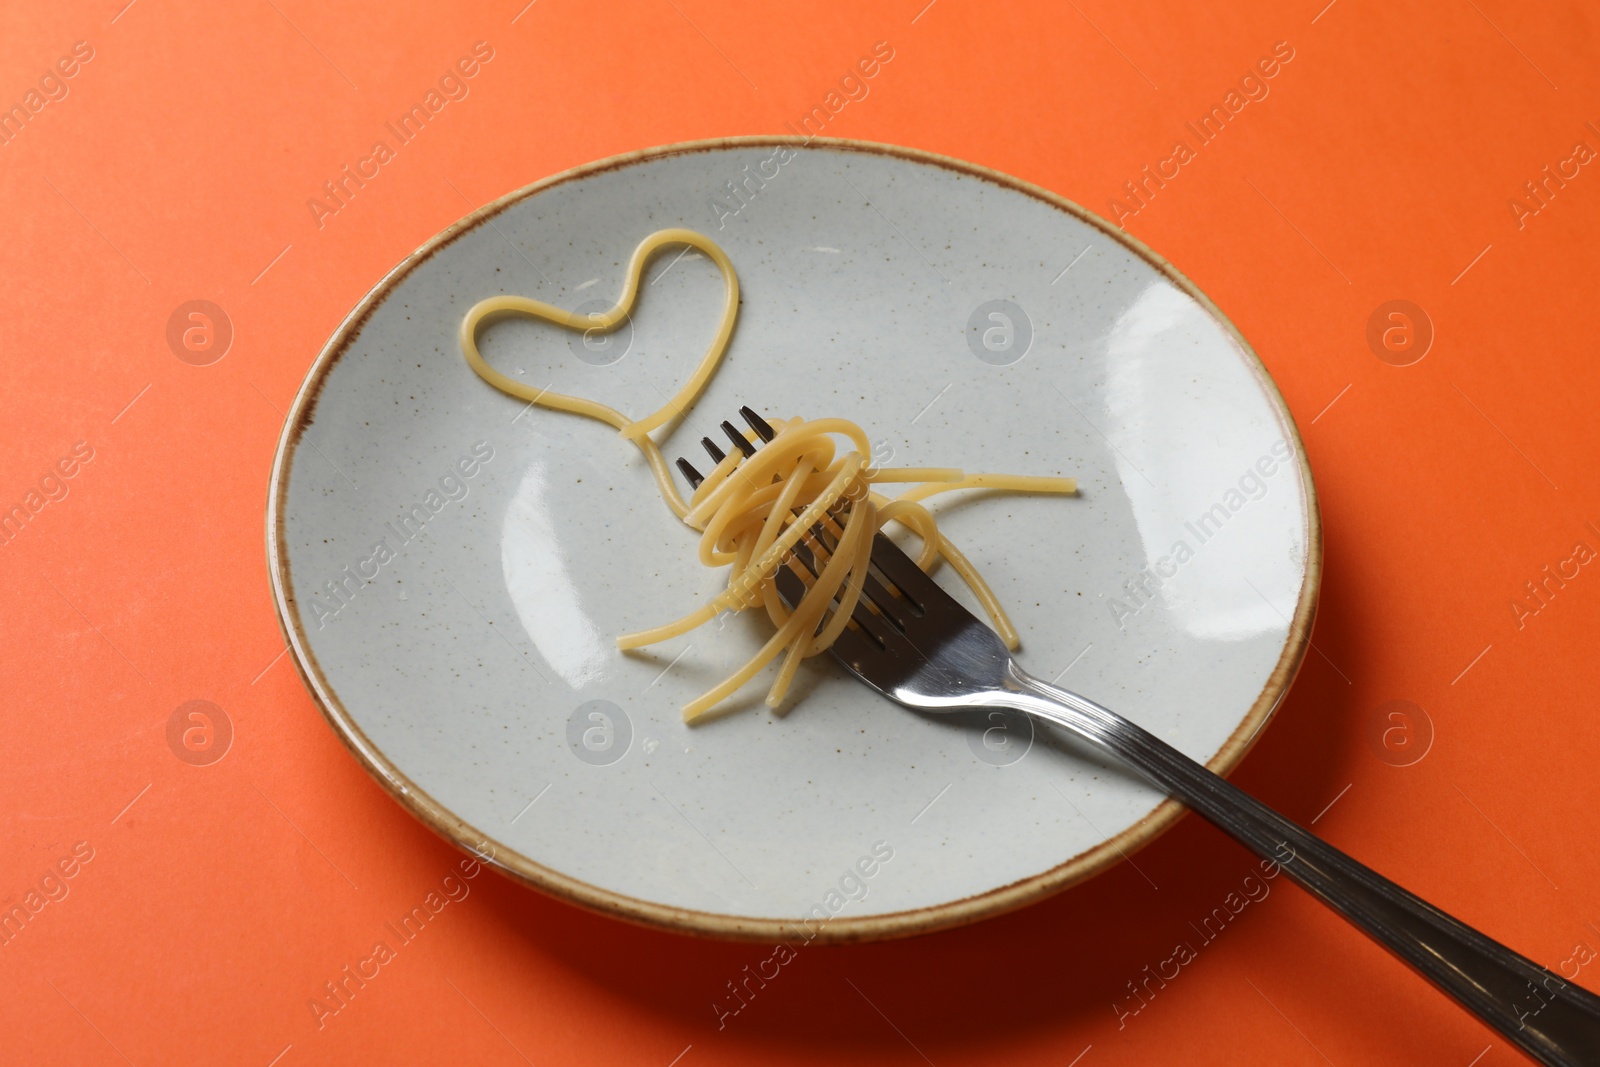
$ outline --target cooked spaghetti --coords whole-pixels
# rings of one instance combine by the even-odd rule
[[[687,633],[724,612],[764,608],[777,630],[758,652],[728,678],[683,708],[684,719],[692,722],[726,699],[782,654],[782,660],[765,702],[778,709],[802,660],[827,650],[850,623],[868,573],[873,537],[886,523],[897,522],[921,538],[918,565],[927,572],[942,558],[967,582],[1009,648],[1019,647],[1018,635],[995,596],[967,558],[943,535],[922,500],[937,493],[972,488],[1044,493],[1074,493],[1073,478],[968,473],[948,468],[877,468],[870,464],[871,448],[862,427],[845,419],[772,419],[775,436],[748,457],[737,449],[720,460],[686,502],[679,494],[663,455],[649,432],[686,413],[707,385],[727,347],[738,312],[738,281],[729,258],[712,239],[688,229],[664,229],[648,235],[634,251],[617,304],[607,311],[583,316],[525,296],[498,296],[478,302],[461,322],[460,345],[473,370],[495,387],[530,404],[587,416],[611,425],[643,452],[668,508],[701,536],[698,559],[708,567],[731,566],[728,584],[716,597],[674,622],[616,638],[621,650],[646,646]],[[490,367],[477,349],[478,334],[487,324],[511,316],[531,317],[579,331],[610,332],[627,319],[637,299],[643,267],[658,251],[679,245],[700,250],[721,270],[726,299],[716,336],[687,382],[662,408],[637,421],[595,401],[533,388]],[[779,566],[795,566],[791,558],[804,538],[817,566],[816,577],[800,569],[810,587],[792,609],[779,595],[775,578]],[[881,484],[913,484],[892,499],[873,490]],[[819,525],[829,533],[830,551],[808,533]],[[840,437],[851,447],[839,453]]]

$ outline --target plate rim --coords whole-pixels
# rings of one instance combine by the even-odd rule
[[[1046,870],[981,893],[899,912],[833,918],[812,932],[798,919],[759,918],[677,907],[614,892],[550,868],[485,835],[415,784],[367,737],[328,684],[304,634],[286,563],[283,502],[294,452],[313,415],[326,377],[368,320],[403,278],[449,244],[518,202],[564,183],[660,158],[730,148],[815,147],[901,158],[976,177],[1037,199],[1097,229],[1135,254],[1200,304],[1237,343],[1295,445],[1307,538],[1304,580],[1283,650],[1251,708],[1206,766],[1223,777],[1237,767],[1274,716],[1306,657],[1319,598],[1323,564],[1322,530],[1317,495],[1301,433],[1277,383],[1239,329],[1204,292],[1145,242],[1055,192],[992,168],[926,150],[855,139],[785,135],[752,135],[687,140],[613,155],[552,174],[494,199],[434,235],[388,272],[341,321],[306,374],[289,409],[275,450],[268,490],[265,527],[268,573],[277,620],[304,686],[335,733],[362,767],[403,807],[445,841],[514,880],[585,909],[647,927],[724,940],[845,944],[905,937],[965,925],[1024,907],[1093,877],[1154,841],[1188,810],[1170,796],[1125,830]]]

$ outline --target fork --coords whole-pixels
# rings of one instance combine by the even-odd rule
[[[1600,998],[1508,948],[1388,880],[1238,788],[1136,724],[1090,699],[1031,677],[1015,661],[997,634],[947,593],[887,536],[875,535],[864,592],[830,652],[849,672],[896,703],[924,713],[952,713],[974,709],[1012,709],[1067,731],[1134,770],[1283,871],[1538,1062],[1556,1067],[1600,1065]],[[779,594],[793,607],[820,568],[816,550],[802,542],[792,555],[804,572],[780,565],[774,574]],[[763,443],[776,436],[772,427],[748,406],[739,412]],[[756,444],[726,420],[720,427],[745,458],[755,454]],[[819,523],[808,534],[825,553],[833,546],[832,533]],[[694,488],[702,481],[698,472],[681,457],[676,464]],[[701,441],[717,464],[727,455],[713,440]]]

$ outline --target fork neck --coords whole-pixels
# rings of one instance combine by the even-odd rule
[[[985,694],[984,703],[992,706],[1018,709],[1053,723],[1115,752],[1125,753],[1129,742],[1135,740],[1129,731],[1144,732],[1116,713],[1083,696],[1047,683],[1029,674],[1012,662],[1006,668],[999,687]]]

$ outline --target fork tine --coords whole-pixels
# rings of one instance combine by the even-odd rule
[[[887,648],[887,641],[902,645],[907,639],[907,629],[926,613],[930,602],[960,607],[887,537],[880,533],[874,536],[870,567],[851,617],[860,629],[860,638],[880,651]],[[817,556],[807,541],[814,539],[820,549],[830,555],[837,550],[838,536],[828,523],[842,527],[848,515],[849,503],[841,501],[825,520],[814,525],[789,556],[814,579],[821,568]],[[781,595],[793,605],[803,596],[810,584],[791,570],[787,562],[779,564],[775,578]],[[777,436],[775,428],[750,406],[741,406],[738,412],[763,444]],[[754,457],[758,446],[729,421],[722,421],[720,427],[744,458]],[[698,488],[705,479],[684,457],[675,462],[692,488]],[[715,463],[721,464],[728,454],[708,436],[700,442]]]
[[[756,453],[756,446],[729,421],[725,420],[719,426],[729,438],[732,443],[741,451],[746,458],[753,457]]]
[[[838,636],[828,651],[847,664],[865,664],[881,661],[888,651],[883,642],[877,641],[865,627],[854,628],[846,627]],[[781,596],[792,605],[798,602],[806,593],[807,587],[803,580],[785,564],[778,569],[775,579]],[[893,639],[904,645],[904,639],[895,634]]]
[[[891,540],[880,532],[874,536],[870,564],[879,573],[867,575],[862,600],[868,602],[896,629],[904,633],[910,616],[921,617],[932,608],[954,607],[965,610]],[[739,414],[763,443],[775,439],[777,430],[752,408],[746,405],[740,407]],[[745,458],[754,457],[758,446],[725,419],[719,426]],[[675,461],[692,488],[697,488],[705,479],[685,458]],[[811,534],[822,538],[823,547],[831,553],[838,542],[823,522],[813,527]],[[728,454],[709,437],[704,437],[700,443],[715,463],[721,464]],[[829,515],[830,520],[842,526],[843,514],[837,510]]]
[[[884,618],[873,614],[868,608],[863,598],[859,599],[850,616],[871,638],[880,648],[884,646],[891,635],[898,636],[897,632],[890,627]],[[803,540],[796,545],[793,555],[797,562],[815,579],[822,568],[811,548]],[[780,566],[780,573],[787,569]],[[798,603],[797,598],[790,603]],[[837,610],[837,602],[832,606]],[[783,592],[782,585],[779,592]]]
[[[864,583],[863,594],[882,617],[902,633],[906,631],[908,623],[906,616],[910,614],[917,616],[923,614],[920,610],[907,613],[906,608],[912,605],[908,598],[895,596],[869,571]]]
[[[741,415],[763,442],[770,442],[776,435],[776,431],[764,418],[748,406],[742,406],[739,410]]]
[[[704,480],[704,476],[685,459],[681,457],[676,460],[676,465],[688,482],[691,489],[698,489]]]
[[[776,430],[760,415],[748,406],[740,406],[740,414],[763,442],[772,441],[776,435]],[[720,423],[720,427],[745,458],[754,457],[757,445],[752,442],[729,421],[725,420]],[[685,459],[681,457],[675,461],[678,467],[693,488],[698,488],[705,478]],[[701,444],[715,465],[722,463],[727,454],[711,437],[702,437]]]
[[[869,567],[860,595],[851,612],[851,623],[840,632],[830,651],[849,669],[886,693],[885,680],[908,670],[941,669],[919,648],[963,618],[982,629],[982,624],[917,566],[916,562],[883,533],[876,533],[872,543]],[[804,598],[822,567],[821,555],[833,556],[851,504],[843,499],[779,562],[773,577],[778,593],[791,607]],[[778,431],[751,407],[741,406],[738,412],[759,439],[754,442],[728,420],[719,425],[742,459],[753,457],[761,444],[774,440]],[[694,489],[704,483],[704,476],[684,458],[678,458],[677,467]],[[720,465],[729,454],[707,436],[700,442],[714,462]],[[838,611],[837,599],[829,608]]]
[[[920,606],[908,597],[896,596],[869,570],[863,586],[863,602],[870,602],[871,608],[876,609],[876,614],[901,633],[906,631],[906,615],[909,608],[911,614],[920,616],[923,612]],[[837,537],[820,523],[811,530],[831,555],[836,549]]]
[[[875,536],[871,557],[873,565],[925,614],[946,603],[953,604],[961,611],[966,611],[951,596],[920,568],[912,558],[882,532]]]

